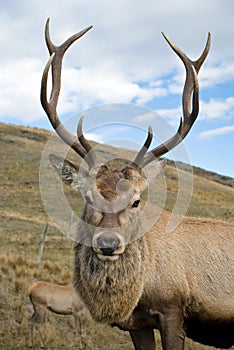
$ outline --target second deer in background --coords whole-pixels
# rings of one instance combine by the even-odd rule
[[[83,349],[83,344],[82,339],[81,328],[80,313],[84,311],[84,307],[80,300],[78,296],[75,292],[72,286],[69,286],[54,284],[42,281],[39,281],[32,284],[29,288],[29,297],[33,306],[34,312],[30,320],[30,340],[29,347],[34,350],[34,344],[33,333],[34,327],[37,329],[39,336],[41,348],[46,350],[47,348],[38,325],[43,322],[45,316],[46,310],[48,310],[54,313],[61,315],[73,315],[76,327],[79,343],[80,349]]]

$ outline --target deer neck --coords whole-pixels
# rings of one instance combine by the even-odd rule
[[[80,244],[75,245],[74,285],[76,290],[89,310],[93,318],[97,321],[101,321],[107,323],[119,322],[127,319],[135,308],[142,294],[144,283],[143,283],[146,266],[145,257],[146,259],[146,246],[144,238],[140,238],[127,246],[123,254],[115,261],[100,261],[91,248]]]

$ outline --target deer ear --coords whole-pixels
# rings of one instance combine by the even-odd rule
[[[80,178],[88,175],[87,171],[74,164],[66,159],[63,158],[54,154],[50,154],[49,157],[51,163],[59,176],[65,184],[71,186],[73,189],[78,190],[80,186]]]
[[[165,167],[167,163],[166,159],[161,159],[163,160],[156,160],[150,163],[144,168],[144,172],[146,176],[149,183],[150,183],[156,179],[158,177]]]

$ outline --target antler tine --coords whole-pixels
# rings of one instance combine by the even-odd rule
[[[197,72],[198,73],[208,54],[210,49],[211,41],[211,35],[209,31],[206,44],[204,49],[201,55],[197,60],[193,61],[193,64]]]
[[[208,33],[208,36],[206,44],[204,49],[201,55],[198,59],[194,61],[187,57],[187,55],[170,40],[167,35],[163,32],[162,33],[162,34],[170,46],[173,50],[181,59],[184,64],[186,71],[186,79],[184,88],[183,93],[182,104],[183,102],[183,113],[184,117],[190,114],[190,100],[193,88],[193,84],[192,83],[193,78],[192,65],[195,69],[197,74],[198,73],[209,52],[211,39],[210,33]]]
[[[199,111],[199,87],[197,74],[201,66],[205,60],[209,51],[210,45],[210,34],[209,32],[207,42],[204,51],[199,58],[195,61],[190,60],[185,53],[181,50],[163,33],[162,33],[164,37],[171,47],[181,59],[185,67],[186,71],[186,78],[184,86],[182,98],[183,112],[183,116],[180,120],[180,124],[178,129],[175,135],[162,144],[155,148],[151,151],[146,153],[144,157],[143,163],[143,167],[145,166],[156,158],[158,158],[166,153],[172,149],[182,141],[186,136],[190,130],[198,115]],[[191,97],[193,92],[192,105],[192,110],[190,113],[190,109]]]
[[[62,60],[65,53],[68,48],[77,40],[81,37],[93,27],[91,26],[90,26],[79,32],[73,35],[69,38],[62,44],[58,46],[54,45],[50,37],[49,27],[50,19],[48,18],[46,23],[45,32],[45,38],[48,49],[51,55],[54,51],[56,53],[52,66],[52,84],[54,88],[55,86],[54,90],[52,87],[51,97],[51,101],[53,101],[55,105],[56,104],[57,104],[60,91],[61,83],[61,78]]]
[[[97,163],[98,165],[98,161],[95,153],[92,146],[90,144],[84,136],[83,133],[82,128],[83,124],[84,116],[82,116],[79,121],[77,129],[77,135],[81,145],[85,149],[87,153],[86,157],[89,157],[89,161],[88,162],[93,165],[93,168]]]
[[[47,96],[47,88],[48,74],[49,70],[54,58],[55,54],[56,53],[53,53],[47,63],[43,72],[41,84],[41,102],[42,106],[47,114],[50,121],[53,127],[59,136],[83,158],[86,154],[84,149],[83,148],[79,143],[77,137],[76,137],[67,130],[60,121],[56,111],[56,107],[55,110],[49,101],[48,103]]]
[[[148,133],[147,138],[144,144],[138,153],[135,159],[134,158],[134,163],[141,167],[144,157],[149,148],[152,141],[153,135],[152,127],[150,125],[148,128]]]
[[[45,35],[47,46],[51,56],[44,70],[42,78],[41,87],[41,102],[42,106],[47,114],[50,121],[53,127],[60,137],[83,158],[85,158],[87,151],[82,145],[76,136],[69,132],[63,125],[59,118],[56,110],[61,87],[61,80],[62,60],[64,55],[66,51],[71,45],[75,41],[85,34],[88,31],[93,27],[91,26],[87,28],[72,36],[59,46],[54,45],[51,40],[49,30],[49,18],[46,23]],[[49,100],[48,102],[47,95],[47,88],[48,72],[52,64],[52,89]],[[90,156],[86,160],[89,166],[92,167],[94,166],[93,162],[88,163]]]

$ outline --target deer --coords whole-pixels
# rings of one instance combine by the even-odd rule
[[[163,350],[183,350],[186,337],[206,345],[223,348],[230,348],[234,342],[234,228],[232,224],[193,218],[184,218],[183,222],[169,234],[165,232],[165,221],[169,215],[165,210],[154,225],[144,232],[141,216],[142,206],[142,195],[149,185],[146,169],[149,164],[153,167],[155,177],[162,173],[167,161],[161,157],[181,143],[190,131],[199,114],[199,90],[198,73],[209,52],[211,37],[209,32],[205,47],[200,57],[196,60],[192,60],[163,33],[164,38],[185,66],[186,75],[182,97],[182,116],[176,133],[162,143],[150,150],[154,130],[149,126],[146,140],[134,159],[121,169],[116,169],[107,164],[101,164],[93,146],[83,133],[83,117],[79,120],[76,136],[65,128],[58,115],[57,107],[61,86],[62,59],[67,49],[92,28],[92,25],[74,35],[60,45],[55,45],[50,38],[48,18],[45,29],[45,37],[50,56],[42,74],[41,87],[41,104],[58,136],[77,153],[87,167],[80,166],[56,154],[50,154],[50,162],[63,182],[82,194],[85,201],[81,219],[78,223],[74,251],[73,286],[95,321],[105,323],[129,332],[135,350],[154,350],[156,346],[154,334],[155,329],[160,331]],[[52,74],[51,97],[47,98],[47,82],[50,69]]]
[[[76,327],[79,343],[79,348],[83,350],[82,331],[80,317],[80,313],[84,312],[84,308],[83,304],[72,286],[55,284],[43,281],[38,281],[29,286],[28,294],[34,310],[33,314],[29,321],[30,323],[30,335],[29,348],[34,349],[34,345],[33,332],[35,327],[38,333],[41,347],[41,349],[47,349],[46,345],[39,328],[39,325],[44,319],[46,311],[47,310],[60,315],[73,315]]]

